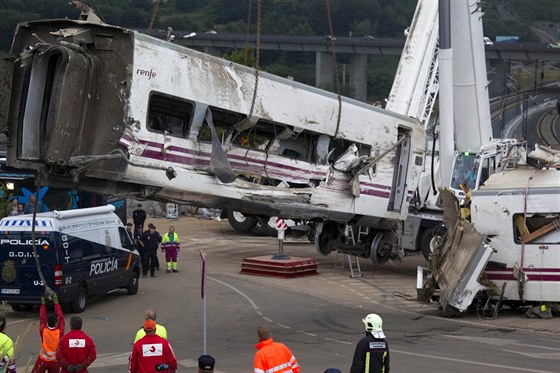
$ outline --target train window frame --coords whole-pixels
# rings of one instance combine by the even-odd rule
[[[146,122],[146,129],[150,132],[162,134],[179,138],[187,139],[189,137],[196,104],[192,101],[186,100],[178,97],[169,95],[156,91],[152,91],[149,98]],[[155,124],[156,117],[160,123],[165,122],[168,127],[165,130],[161,124]]]

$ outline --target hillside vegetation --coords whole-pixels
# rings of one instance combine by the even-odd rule
[[[234,1],[230,0],[161,0],[154,24],[154,29],[166,29],[169,25],[175,30],[202,32],[213,30],[222,33],[247,33],[248,3],[252,4],[251,15],[251,33],[255,32],[257,0]],[[403,37],[403,31],[410,23],[416,4],[416,0],[330,0],[330,10],[335,36],[348,36]],[[523,41],[540,41],[532,27],[535,23],[553,39],[559,38],[560,26],[553,22],[560,19],[560,0],[488,0],[482,3],[486,13],[484,18],[485,34],[493,39],[496,35],[519,35]],[[316,36],[329,35],[326,0],[262,0],[262,34]],[[68,4],[68,0],[0,0],[0,50],[8,51],[17,22],[50,18],[77,18],[79,11]],[[154,0],[91,0],[82,2],[97,6],[98,13],[105,22],[131,28],[146,29],[150,23]],[[273,73],[284,76],[289,75],[302,82],[313,84],[314,76],[314,56],[291,53],[279,53],[265,52],[262,57],[263,68]],[[372,98],[381,98],[387,95],[398,58],[390,57],[377,57],[370,64],[368,81],[376,81],[368,86],[368,91],[378,93]],[[345,63],[344,56],[340,56],[340,64]]]

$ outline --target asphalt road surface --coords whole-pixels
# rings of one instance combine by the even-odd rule
[[[167,327],[170,341],[178,359],[180,372],[196,372],[196,359],[203,352],[203,302],[201,298],[201,269],[199,251],[207,253],[206,305],[207,325],[207,352],[217,358],[216,373],[251,372],[256,342],[256,327],[260,324],[269,324],[275,340],[286,343],[299,361],[303,372],[321,373],[327,368],[338,368],[345,372],[349,371],[355,344],[364,334],[361,320],[367,313],[376,312],[382,316],[391,351],[391,372],[557,372],[560,361],[560,326],[557,319],[547,320],[524,319],[519,312],[505,311],[495,320],[481,320],[475,311],[460,319],[440,318],[434,304],[423,305],[414,301],[416,266],[425,264],[421,255],[406,256],[402,261],[375,268],[367,259],[360,259],[363,277],[350,278],[348,268],[335,268],[336,254],[324,257],[316,253],[314,247],[304,240],[287,240],[283,248],[288,255],[314,258],[319,264],[320,275],[293,279],[281,279],[240,274],[240,262],[243,258],[277,253],[276,238],[242,235],[234,231],[227,222],[182,218],[178,221],[152,220],[162,235],[170,224],[175,225],[183,244],[179,260],[179,273],[156,272],[157,278],[141,278],[139,294],[131,297],[119,291],[91,299],[87,309],[82,315],[85,330],[96,342],[98,357],[89,372],[126,372],[134,334],[143,322],[143,312],[150,307],[158,311],[158,321]],[[31,367],[39,351],[38,312],[15,313],[7,306],[2,306],[8,319],[7,333],[15,339],[19,336],[18,372],[25,372],[25,366]],[[346,260],[340,255],[339,265]]]

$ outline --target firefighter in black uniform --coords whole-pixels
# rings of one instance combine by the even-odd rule
[[[376,314],[369,314],[362,320],[365,324],[366,336],[357,343],[350,371],[350,373],[388,373],[390,363],[389,348],[382,327],[382,318]]]

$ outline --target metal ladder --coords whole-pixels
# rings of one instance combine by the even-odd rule
[[[362,274],[358,256],[354,255],[346,254],[349,265],[350,271],[350,277],[353,278],[358,277],[362,277]],[[351,225],[347,225],[345,232],[350,242],[355,246],[356,242],[354,235],[353,229]],[[360,225],[358,235],[358,242],[362,235],[367,235],[369,231],[369,228],[362,229]]]

